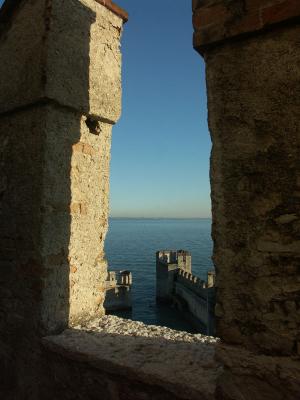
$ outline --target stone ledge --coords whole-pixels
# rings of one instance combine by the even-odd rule
[[[246,349],[239,346],[221,345],[217,346],[216,357],[224,367],[224,373],[220,378],[218,382],[228,396],[235,393],[236,398],[244,398],[244,388],[247,386],[248,399],[278,399],[293,400],[299,398],[300,388],[300,356],[291,357],[266,355],[254,353]],[[230,369],[234,376],[233,380],[229,373]]]
[[[214,360],[215,350],[218,339],[201,335],[194,335],[158,326],[148,326],[142,323],[123,319],[111,316],[106,316],[89,323],[85,326],[79,326],[65,331],[60,335],[43,338],[43,342],[47,349],[67,359],[85,364],[89,367],[111,374],[122,376],[129,380],[137,380],[148,385],[158,386],[171,393],[177,398],[193,400],[200,399],[207,400],[214,399],[216,380],[223,368]]]
[[[300,20],[300,4],[299,0],[247,0],[243,2],[237,1],[233,1],[229,2],[217,0],[205,1],[193,0],[193,24],[195,32],[194,35],[194,48],[201,53],[207,48],[213,45],[232,38],[266,29],[276,24],[286,22],[292,19]]]

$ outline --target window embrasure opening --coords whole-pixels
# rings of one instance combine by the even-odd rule
[[[171,9],[166,5],[161,5],[158,11],[156,4],[137,4],[131,0],[126,0],[121,4],[133,14],[133,21],[124,29],[122,50],[123,56],[123,103],[122,118],[114,128],[112,148],[111,177],[111,215],[105,247],[109,266],[106,283],[106,297],[104,305],[107,313],[142,322],[195,333],[214,335],[214,305],[215,301],[214,268],[211,260],[212,246],[211,235],[209,167],[209,157],[211,146],[207,125],[205,73],[203,62],[190,46],[191,30],[191,15],[190,4],[177,5]],[[156,16],[155,29],[152,16]]]

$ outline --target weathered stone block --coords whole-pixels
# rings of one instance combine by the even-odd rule
[[[45,77],[45,42],[48,26],[46,12],[46,0],[30,0],[22,2],[17,8],[9,22],[6,22],[0,31],[0,50],[1,54],[0,73],[1,78],[0,83],[0,113],[30,104],[31,104],[44,97]]]
[[[300,4],[298,0],[248,0],[244,1],[238,0],[227,1],[223,0],[209,0],[205,1],[193,1],[193,23],[195,31],[194,36],[194,46],[199,52],[203,52],[206,48],[228,39],[262,30],[274,24],[281,23],[300,16]]]
[[[44,400],[53,399],[59,400],[84,398],[88,399],[153,400],[180,400],[213,400],[216,382],[218,376],[222,370],[220,364],[213,359],[218,339],[201,335],[194,335],[183,332],[174,331],[168,328],[156,326],[148,326],[140,322],[127,320],[111,316],[106,316],[100,319],[93,320],[77,329],[67,330],[60,335],[45,338],[43,342],[49,362],[47,366],[47,373],[55,383],[43,386],[41,392]]]
[[[50,17],[50,27],[47,39],[47,52],[45,96],[59,102],[61,104],[80,110],[85,114],[89,114],[115,122],[119,119],[121,109],[121,70],[120,37],[123,23],[122,19],[100,4],[93,0],[70,0],[62,2],[58,0],[52,0],[52,5]],[[88,75],[86,71],[87,65],[89,70]]]
[[[7,79],[1,79],[0,86],[1,97],[0,104],[0,113],[11,110],[17,107],[23,107],[33,103],[46,101],[50,99],[61,105],[78,110],[84,114],[93,116],[113,123],[117,121],[120,116],[121,108],[121,63],[120,42],[123,20],[112,11],[94,0],[67,0],[62,2],[58,0],[31,0],[20,3],[13,17],[13,24],[2,33],[0,40],[0,50],[3,55],[0,67],[0,74]]]
[[[42,195],[43,225],[42,229],[44,265],[49,274],[45,280],[45,299],[48,299],[45,308],[45,314],[50,321],[55,314],[53,306],[56,288],[60,286],[61,264],[64,262],[57,257],[53,259],[53,254],[61,255],[67,265],[71,265],[76,268],[76,276],[69,277],[72,281],[70,289],[67,281],[70,310],[69,308],[69,319],[74,322],[79,318],[87,318],[91,315],[104,313],[103,306],[98,303],[100,288],[104,283],[106,270],[106,263],[103,259],[104,255],[104,241],[108,225],[108,206],[110,146],[111,138],[111,125],[101,122],[101,136],[90,133],[85,117],[79,114],[76,119],[74,113],[50,106],[47,114],[44,147],[45,151],[43,169],[44,182]],[[48,286],[49,275],[51,282]]]

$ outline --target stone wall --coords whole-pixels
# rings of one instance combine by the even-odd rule
[[[174,281],[174,291],[173,300],[176,305],[182,313],[185,318],[190,321],[192,325],[196,328],[198,332],[203,332],[208,335],[215,336],[214,300],[210,302],[208,298],[201,297],[191,290],[182,282]]]
[[[125,270],[123,271],[110,271],[107,273],[105,292],[105,300],[103,305],[105,309],[106,313],[114,311],[127,310],[132,310],[132,298],[131,294],[132,278],[132,272]]]
[[[42,399],[69,400],[93,399],[118,400],[200,400],[213,400],[217,377],[222,370],[220,364],[214,360],[215,349],[218,339],[201,335],[195,335],[177,331],[160,326],[146,325],[141,322],[127,320],[111,316],[105,316],[72,329],[68,329],[60,335],[45,338],[43,342],[45,347],[44,354],[48,361],[47,372],[51,385],[46,382],[41,391]]]
[[[213,222],[214,258],[217,274],[217,333],[224,343],[235,347],[219,349],[218,355],[227,366],[219,384],[219,394],[221,399],[294,399],[300,396],[300,335],[300,286],[299,273],[300,251],[300,184],[299,180],[300,164],[300,126],[299,122],[300,96],[300,76],[299,25],[300,7],[297,1],[243,1],[194,1],[194,46],[205,57],[208,98],[209,126],[213,144],[211,159],[211,175]]]
[[[172,302],[172,294],[174,287],[174,280],[177,274],[179,267],[187,273],[191,273],[192,264],[191,263],[191,255],[184,250],[162,250],[156,252],[156,298],[158,302]]]
[[[102,0],[39,0],[15,1],[7,0],[0,13],[0,161],[1,169],[0,192],[0,239],[1,243],[0,308],[0,366],[1,374],[0,397],[7,399],[39,399],[37,380],[42,363],[39,340],[42,335],[58,332],[68,326],[93,317],[103,315],[104,287],[106,275],[106,264],[103,247],[108,225],[108,205],[111,128],[120,116],[121,102],[121,71],[120,38],[125,13],[110,2],[107,8]]]
[[[215,336],[215,317],[214,313],[215,303],[215,287],[208,287],[207,283],[199,278],[189,273],[179,269],[174,277],[173,288],[174,300],[178,301],[183,300],[186,306],[186,310],[182,310],[186,317],[190,319],[192,324],[200,331],[210,335]]]
[[[109,313],[114,311],[131,310],[132,308],[132,303],[131,288],[130,286],[122,285],[118,285],[118,286],[110,288],[107,289],[105,295],[104,307],[106,311],[106,313]]]

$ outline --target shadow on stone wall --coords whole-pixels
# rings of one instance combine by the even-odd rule
[[[61,400],[98,399],[155,400],[187,399],[185,400],[212,399],[220,366],[214,359],[215,348],[217,340],[213,338],[196,338],[185,332],[172,331],[167,328],[148,326],[138,322],[128,321],[114,317],[104,317],[112,322],[107,331],[98,331],[96,325],[93,329],[82,328],[82,330],[69,329],[58,336],[44,338],[45,356],[48,360],[48,373],[54,385],[42,387],[42,396],[44,400],[52,399]],[[128,330],[128,334],[122,334],[123,329]]]
[[[61,332],[69,323],[69,276],[70,272],[69,253],[71,217],[70,208],[72,203],[70,174],[73,145],[80,141],[81,111],[61,104],[74,79],[80,82],[80,101],[83,110],[89,108],[89,45],[91,24],[95,19],[94,13],[79,2],[76,8],[78,15],[69,17],[78,19],[80,25],[67,24],[63,31],[49,29],[51,23],[51,10],[45,8],[46,3],[37,0],[22,3],[17,12],[11,13],[14,19],[10,20],[2,11],[1,17],[7,29],[1,23],[0,49],[1,57],[1,80],[10,84],[0,91],[1,97],[12,98],[13,106],[9,109],[5,108],[8,103],[1,101],[0,114],[0,163],[1,169],[0,192],[0,367],[0,397],[4,399],[41,399],[37,382],[41,381],[41,374],[47,377],[47,361],[41,355],[40,338],[46,334]],[[70,68],[73,72],[66,75],[66,81],[56,80],[60,70],[66,72]],[[31,88],[39,86],[40,90],[38,96],[31,96]],[[47,86],[52,87],[53,98],[47,96]],[[54,12],[58,13],[58,3],[54,1]],[[68,7],[63,6],[60,12],[65,13]],[[70,58],[60,56],[65,52]],[[80,63],[77,70],[74,62]],[[41,15],[41,5],[45,6]],[[80,76],[76,76],[76,71],[80,71]],[[42,27],[43,31],[36,33]]]

